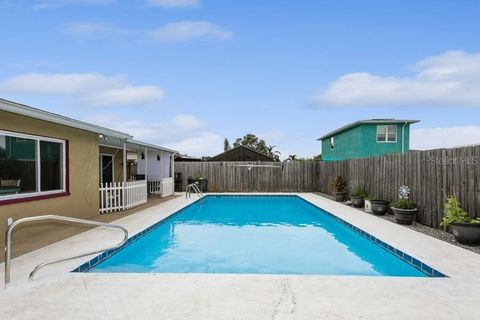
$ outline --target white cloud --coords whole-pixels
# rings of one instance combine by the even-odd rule
[[[410,148],[412,149],[424,150],[431,149],[445,148],[475,144],[480,144],[480,126],[471,125],[469,126],[439,127],[435,128],[411,129]]]
[[[199,5],[200,1],[198,0],[147,0],[147,3],[154,6],[158,6],[167,8],[180,7],[195,7]]]
[[[83,39],[99,39],[107,37],[127,35],[132,35],[136,33],[131,30],[123,29],[111,24],[103,23],[77,22],[66,24],[65,31],[68,33],[78,38]]]
[[[141,140],[176,150],[182,153],[198,157],[217,154],[223,151],[223,137],[209,131],[205,123],[193,115],[184,114],[175,116],[167,121],[135,120],[131,120],[116,113],[114,114],[105,114],[92,117],[85,120],[87,121],[132,134],[137,140]],[[150,116],[154,120],[154,115]]]
[[[57,8],[66,6],[71,5],[105,5],[110,4],[116,2],[116,0],[46,0],[42,1],[37,1],[37,5],[36,3],[34,7],[36,9],[44,9]]]
[[[124,76],[107,76],[97,73],[45,74],[47,73],[27,73],[10,78],[0,83],[0,92],[9,93],[21,93],[28,94],[61,96],[81,102],[91,106],[98,107],[130,105],[141,105],[157,102],[161,99],[164,93],[159,87],[153,86],[135,86],[130,84]]]
[[[182,21],[180,22],[170,23],[162,27],[152,31],[150,34],[151,39],[156,42],[179,42],[197,39],[222,40],[227,40],[231,39],[233,35],[232,32],[226,30],[219,26],[207,21]]]
[[[384,76],[371,74],[366,72],[352,73],[343,75],[331,83],[325,91],[312,98],[314,104],[320,106],[389,106],[393,105],[402,106],[480,106],[480,53],[471,54],[460,51],[449,51],[440,55],[428,57],[416,63],[413,69],[415,75],[408,77]]]
[[[199,157],[204,156],[213,156],[222,152],[223,152],[222,145],[223,147],[223,138],[216,134],[208,132],[203,132],[193,137],[185,138],[179,141],[165,144],[165,147],[177,150],[182,153],[185,153],[191,156]]]

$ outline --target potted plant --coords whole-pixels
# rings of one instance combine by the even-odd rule
[[[340,176],[337,176],[331,183],[331,185],[333,190],[333,194],[335,198],[335,201],[339,202],[343,202],[345,199],[346,190],[345,192],[346,184],[345,180]]]
[[[388,211],[389,207],[389,202],[385,200],[380,199],[376,197],[371,197],[370,200],[372,212],[375,215],[383,215]]]
[[[442,220],[441,226],[446,227],[450,226],[454,237],[457,242],[464,245],[472,246],[476,246],[480,245],[480,218],[472,219],[469,216],[467,212],[462,209],[460,204],[457,199],[454,192],[452,195],[445,195],[446,201],[444,207],[444,216]]]
[[[401,186],[399,190],[399,200],[390,206],[394,214],[396,222],[399,224],[408,225],[412,224],[415,218],[415,214],[416,214],[418,210],[416,205],[414,201],[410,199],[410,190],[408,186]]]
[[[358,189],[356,192],[350,195],[351,204],[355,207],[357,207],[359,208],[364,206],[364,201],[368,196],[364,190],[362,189]]]
[[[194,177],[193,178],[191,177],[187,179],[188,184],[196,183],[202,192],[206,192],[208,188],[208,179],[199,173],[196,173],[198,174]]]

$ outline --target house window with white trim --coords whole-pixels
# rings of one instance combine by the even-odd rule
[[[333,150],[334,148],[334,137],[330,137],[330,150]]]
[[[64,192],[66,184],[65,141],[61,140],[17,133],[0,130],[0,200],[11,199]]]
[[[378,125],[377,128],[377,142],[387,142],[392,143],[397,142],[397,125]]]

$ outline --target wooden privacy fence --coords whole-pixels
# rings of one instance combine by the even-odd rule
[[[175,162],[175,173],[182,173],[184,190],[187,178],[201,176],[208,178],[208,191],[215,192],[316,192],[331,193],[330,183],[339,174],[348,181],[348,190],[351,194],[361,187],[368,193],[392,202],[397,200],[399,186],[408,185],[411,189],[411,196],[418,206],[419,210],[417,221],[426,225],[438,228],[442,218],[444,201],[442,190],[450,191],[454,188],[464,208],[472,217],[480,216],[480,145],[462,148],[421,151],[413,151],[404,155],[395,155],[338,161],[304,161],[284,163],[283,169],[266,167],[241,167],[235,166],[246,162]],[[281,163],[269,163],[260,163],[281,166]]]
[[[426,225],[438,228],[442,219],[444,198],[442,190],[449,192],[455,190],[460,202],[471,217],[480,216],[480,146],[473,146],[451,149],[442,149],[423,151],[413,151],[404,155],[394,155],[330,162],[320,162],[319,191],[327,193],[331,191],[329,184],[335,176],[340,175],[348,181],[348,192],[352,193],[359,189],[363,189],[368,193],[392,202],[397,200],[399,186],[406,185],[411,188],[411,198],[417,203],[419,210],[417,221]]]
[[[282,168],[282,163],[278,162],[261,162],[257,163],[263,167],[246,167],[247,162],[175,162],[175,173],[182,173],[184,190],[187,184],[187,179],[193,177],[202,176],[208,178],[208,191],[213,192],[293,192],[309,191],[312,192],[318,189],[316,182],[318,162],[311,161],[284,163]],[[274,167],[268,167],[269,164]]]

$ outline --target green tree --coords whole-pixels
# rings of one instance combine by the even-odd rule
[[[268,145],[267,150],[267,154],[277,161],[280,161],[280,158],[281,152],[277,151],[273,151],[275,150],[273,149],[277,147],[274,145]]]
[[[224,140],[224,152],[229,151],[231,149],[229,141],[226,137]]]
[[[264,154],[271,157],[276,161],[280,161],[279,155],[281,154],[277,151],[272,150],[277,146],[267,145],[264,139],[260,139],[254,134],[248,133],[241,138],[237,138],[234,143],[232,147],[244,146],[248,147],[256,151]]]

